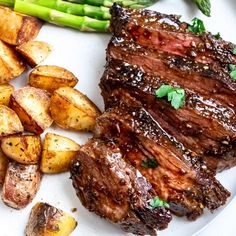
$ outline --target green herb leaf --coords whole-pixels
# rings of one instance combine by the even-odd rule
[[[152,209],[159,207],[164,207],[168,208],[170,207],[168,203],[163,200],[162,200],[158,197],[154,197],[154,198],[148,201],[149,205]]]
[[[152,168],[153,169],[157,167],[158,165],[158,163],[156,159],[152,158],[148,158],[148,159],[142,161],[141,166],[145,168]]]
[[[183,107],[183,106],[185,99],[185,93],[184,89],[179,88],[175,88],[169,85],[162,85],[157,91],[156,89],[156,94],[157,98],[161,98],[167,96],[167,99],[175,109],[179,109],[179,108]]]
[[[232,64],[229,64],[229,68],[230,76],[233,80],[236,80],[236,66]]]
[[[189,31],[195,33],[204,33],[206,31],[203,21],[197,18],[194,18],[192,21],[192,25],[189,25],[188,28]]]
[[[210,17],[211,13],[211,5],[210,0],[194,0],[194,1],[198,7],[202,12],[204,14],[209,17]]]
[[[236,46],[233,50],[233,54],[236,55]]]
[[[219,40],[221,36],[219,31],[218,33],[212,36],[216,37],[214,38],[218,40],[218,38]]]

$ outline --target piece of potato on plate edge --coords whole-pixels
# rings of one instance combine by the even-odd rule
[[[53,174],[54,173],[59,173],[67,171],[69,171],[70,166],[71,162],[75,157],[77,155],[77,151],[80,149],[80,145],[78,144],[74,141],[66,137],[56,134],[51,133],[47,133],[45,136],[42,155],[40,168],[43,173]]]
[[[2,151],[0,147],[0,188],[3,185],[7,169],[8,164],[8,160],[7,158]]]
[[[27,225],[25,231],[25,235],[28,236],[69,236],[75,228],[76,228],[77,224],[76,220],[66,212],[61,210],[46,203],[38,202],[33,207],[31,211]]]
[[[97,107],[88,97],[77,90],[73,88],[69,87],[63,87],[54,91],[51,98],[50,109],[51,115],[56,124],[62,128],[65,129],[80,131],[93,131],[95,124],[96,119],[101,113]]]
[[[25,164],[36,164],[38,163],[41,156],[41,152],[42,150],[41,145],[41,141],[40,136],[36,135],[13,135],[8,137],[2,138],[1,142],[1,146],[2,150],[6,156],[13,160],[17,161],[18,163]]]
[[[73,87],[77,84],[78,80],[74,74],[66,69],[58,66],[50,65],[40,65],[35,68],[30,72],[29,77],[29,85],[35,87],[39,88],[44,89],[51,93],[55,90],[61,87]]]
[[[8,84],[3,84],[1,85],[0,86],[0,105],[4,105],[7,106],[9,105],[10,97],[14,90],[14,87],[12,85]]]
[[[41,134],[46,129],[50,127],[53,121],[51,117],[49,112],[50,98],[47,92],[44,90],[27,86],[29,87],[24,87],[14,91],[11,96],[9,105],[18,115],[26,131],[28,131],[37,134]]]

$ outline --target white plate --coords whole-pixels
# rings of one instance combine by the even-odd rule
[[[62,66],[74,72],[79,79],[77,88],[86,94],[103,110],[103,104],[98,85],[105,63],[105,49],[109,40],[110,35],[86,33],[82,33],[72,30],[49,25],[45,25],[37,38],[52,44],[54,48],[52,55],[43,64],[52,64]],[[24,229],[27,222],[31,207],[38,201],[44,201],[69,212],[78,220],[78,226],[72,235],[106,236],[107,235],[125,235],[120,229],[91,213],[81,206],[80,202],[76,196],[67,172],[67,174],[44,176],[40,190],[33,202],[25,209],[18,211],[5,206],[1,201],[0,204],[0,236],[19,236],[24,235]],[[201,13],[185,1],[168,0],[163,0],[151,7],[157,11],[182,15],[182,19],[189,21],[195,16],[204,19],[207,29],[215,33],[220,32],[225,39],[236,43],[236,35],[235,30],[236,20],[235,13],[236,7],[235,0],[229,0],[225,1],[219,0],[212,0],[213,12],[211,18],[204,17]],[[222,207],[213,214],[207,212],[198,220],[194,222],[189,222],[182,218],[174,218],[167,230],[157,233],[161,236],[187,236],[195,234],[210,223],[223,209]],[[232,192],[232,196],[228,202],[236,195],[236,185],[233,183],[236,178],[236,170],[235,168],[218,175],[222,183],[226,187]],[[54,126],[50,131],[68,136],[75,140],[81,144],[85,142],[90,135],[87,134],[64,131]],[[27,84],[27,74],[11,83],[17,87],[21,87]],[[75,206],[78,211],[74,213],[70,212]]]

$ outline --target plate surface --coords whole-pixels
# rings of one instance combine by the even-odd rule
[[[37,39],[45,41],[53,45],[54,50],[50,57],[43,64],[62,66],[70,70],[80,79],[77,88],[88,96],[92,100],[103,110],[103,103],[98,85],[101,76],[105,65],[105,49],[111,36],[94,33],[83,33],[69,29],[62,28],[46,24],[42,29]],[[91,236],[125,235],[120,229],[84,209],[77,198],[71,184],[69,177],[69,173],[57,175],[45,175],[42,182],[40,190],[33,202],[25,209],[18,211],[5,206],[0,199],[0,236],[19,236],[24,235],[24,229],[27,222],[31,207],[38,201],[42,201],[47,202],[68,212],[78,220],[78,225],[72,236],[86,235]],[[204,20],[207,29],[215,33],[220,32],[223,38],[236,43],[236,34],[235,32],[236,18],[235,14],[236,8],[235,0],[229,0],[225,1],[219,0],[212,0],[213,9],[211,18],[204,17],[193,5],[189,4],[187,0],[162,0],[150,8],[161,12],[170,13],[181,15],[183,20],[189,21],[196,16]],[[224,208],[221,208],[212,214],[207,212],[198,220],[194,222],[188,222],[184,219],[175,217],[167,230],[157,233],[161,236],[181,236],[200,235],[199,231],[208,225],[216,216],[222,212]],[[217,176],[224,186],[231,191],[232,195],[228,202],[229,203],[236,194],[236,187],[235,183],[236,175],[236,167]],[[82,144],[91,136],[89,134],[64,131],[54,125],[49,131],[67,136]],[[27,74],[24,75],[12,82],[15,87],[21,87],[27,85]],[[77,212],[72,213],[71,209],[77,207]]]

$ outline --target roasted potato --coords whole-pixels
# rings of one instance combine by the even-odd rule
[[[37,88],[29,87],[24,87],[13,92],[11,96],[9,105],[18,115],[25,129],[26,130],[37,134],[41,134],[46,128],[50,127],[53,121],[49,115],[49,111],[50,99],[46,91]]]
[[[22,164],[37,164],[41,155],[41,141],[40,136],[32,135],[23,135],[25,136],[13,135],[15,136],[6,137],[2,139],[1,144],[2,151],[4,152],[6,156]]]
[[[25,165],[17,163],[12,161],[13,162],[9,162],[4,182],[2,192],[2,199],[5,204],[13,208],[17,209],[21,209],[25,207],[32,201],[36,194],[39,188],[41,181],[42,175],[39,170],[38,165]]]
[[[69,87],[63,87],[55,90],[51,98],[50,109],[52,117],[57,125],[65,129],[77,130],[84,131],[91,131],[94,129],[95,123],[96,118],[101,114],[99,110],[94,103],[89,100],[86,96],[77,90]]]
[[[39,66],[32,70],[29,76],[29,85],[35,87],[39,88],[44,89],[51,93],[58,88],[67,86],[69,87],[73,87],[77,84],[78,80],[73,73],[61,67],[55,66],[45,65],[41,65],[43,66]]]
[[[64,172],[69,170],[71,161],[74,159],[80,147],[77,143],[70,139],[56,134],[51,133],[47,133],[45,137],[43,148],[43,150],[40,168],[42,172],[47,173],[57,173]]]
[[[2,84],[4,85],[0,85],[0,105],[3,105],[8,106],[9,104],[10,97],[14,90],[14,87],[12,85],[6,84]]]
[[[9,82],[11,80],[22,74],[26,68],[26,66],[22,60],[20,58],[15,50],[0,40],[0,84],[4,84]],[[0,22],[0,26],[1,28],[1,24]],[[1,6],[0,8],[1,10]]]
[[[46,203],[45,203],[40,202],[35,204],[35,205],[32,209],[29,218],[28,223],[26,227],[25,234],[27,236],[69,236],[76,227],[77,223],[75,219],[67,213]]]
[[[31,67],[35,67],[36,66],[45,60],[51,52],[52,48],[48,43],[40,41],[28,41],[16,47],[17,52],[19,52]]]
[[[0,105],[0,138],[6,136],[14,134],[22,133],[23,131],[23,127],[19,118],[15,112],[9,108],[3,105]]]
[[[4,154],[0,148],[0,186],[2,186],[4,181],[7,168],[8,163],[8,159],[7,158]]]
[[[33,39],[37,36],[42,26],[42,21],[41,21],[34,17],[28,16],[15,12],[8,8],[4,7],[0,7],[0,39],[9,44],[14,45],[18,45]]]

